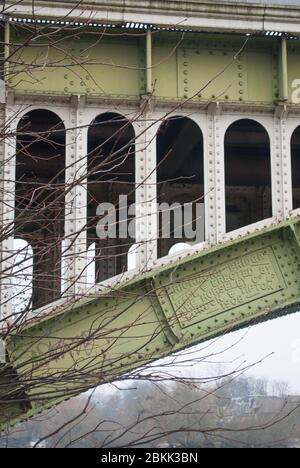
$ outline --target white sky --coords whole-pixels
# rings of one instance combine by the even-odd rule
[[[229,361],[236,359],[240,362],[246,361],[247,364],[258,363],[248,371],[250,375],[261,377],[266,377],[272,380],[284,380],[289,382],[293,393],[300,393],[300,312],[257,325],[251,327],[246,330],[232,333],[223,337],[212,345],[210,349],[212,351],[222,350],[234,345],[232,348],[225,351],[222,356],[222,360]]]
[[[300,394],[300,312],[287,316],[249,327],[243,330],[231,333],[213,340],[200,344],[180,353],[174,364],[169,366],[169,358],[162,361],[165,365],[164,370],[170,374],[189,378],[204,379],[215,377],[236,371],[238,375],[241,371],[247,376],[262,377],[272,381],[276,380],[289,382],[290,394]]]

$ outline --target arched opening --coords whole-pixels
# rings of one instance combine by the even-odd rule
[[[15,206],[15,231],[17,236],[27,240],[33,249],[33,283],[32,306],[36,308],[56,300],[61,294],[61,241],[64,235],[65,169],[65,127],[60,118],[52,112],[45,110],[35,110],[27,113],[20,121],[17,128],[16,179]]]
[[[203,140],[202,131],[194,121],[186,117],[176,116],[167,120],[160,126],[157,137],[157,173],[159,224],[158,257],[162,257],[168,254],[172,246],[180,242],[187,242],[191,245],[205,240],[204,209],[204,173]]]
[[[228,129],[225,136],[225,172],[226,220],[226,231],[230,232],[237,229],[268,218],[272,217],[271,173],[270,150],[270,141],[268,133],[263,126],[255,121],[247,119],[243,119],[235,122]]]
[[[135,134],[132,124],[124,116],[114,113],[105,113],[97,117],[89,127],[88,136],[88,200],[87,207],[88,229],[88,245],[95,243],[95,281],[99,282],[128,270],[127,255],[131,245],[135,243],[135,230],[134,226],[135,206]]]
[[[137,267],[137,244],[133,244],[130,248],[128,252],[127,259],[127,265],[128,271],[135,270]]]
[[[174,244],[171,248],[168,253],[168,255],[171,255],[183,252],[189,248],[189,244],[180,242],[182,243],[180,243]]]
[[[291,160],[292,182],[293,207],[293,209],[300,208],[300,127],[299,125],[292,135],[291,144]]]

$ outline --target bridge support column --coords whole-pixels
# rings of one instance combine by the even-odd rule
[[[136,230],[137,256],[137,261],[138,267],[142,270],[150,269],[157,258],[157,249],[158,227],[157,212],[156,159],[156,136],[160,123],[153,111],[147,104],[147,109],[141,117],[141,120],[133,123],[136,134]]]
[[[287,130],[287,105],[279,105],[275,112],[274,121],[274,139],[271,145],[273,154],[271,159],[272,163],[273,192],[272,196],[273,202],[273,215],[279,220],[287,219],[293,206],[292,196],[291,171],[291,148],[289,136]]]
[[[87,246],[87,237],[86,232],[87,218],[86,213],[87,197],[86,184],[87,162],[87,128],[83,126],[84,99],[80,96],[74,96],[71,100],[70,116],[66,139],[66,183],[65,206],[65,240],[62,253],[64,269],[63,275],[65,295],[73,297],[80,296],[86,288]]]
[[[223,142],[224,128],[222,132],[222,123],[221,116],[222,108],[220,103],[211,103],[208,110],[208,144],[204,146],[204,159],[206,166],[206,184],[205,192],[207,201],[205,206],[206,210],[206,237],[209,243],[214,244],[221,241],[226,231],[225,193],[224,162],[224,144]]]
[[[292,181],[291,176],[292,167],[291,166],[291,134],[287,118],[288,116],[288,108],[287,104],[282,104],[280,103],[277,108],[275,114],[275,141],[276,165],[279,170],[280,168],[280,179],[277,184],[278,186],[277,200],[282,199],[279,207],[281,218],[286,219],[288,218],[293,207]],[[278,155],[280,152],[280,159]]]
[[[13,111],[7,107],[5,112],[2,107],[0,111],[0,127],[3,132],[3,142],[0,141],[0,168],[1,190],[1,228],[0,232],[1,250],[0,295],[0,329],[5,326],[6,320],[12,317],[13,278],[13,264],[14,260],[13,253],[13,236],[14,216],[15,194],[15,184],[16,138],[14,134],[14,128],[6,126],[4,122],[11,122],[13,115]],[[5,359],[5,353],[4,346],[0,344],[0,363]],[[10,138],[6,137],[9,132],[12,136]]]

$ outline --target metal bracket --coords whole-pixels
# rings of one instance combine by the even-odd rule
[[[281,120],[286,119],[288,116],[290,110],[289,106],[286,102],[280,101],[279,100],[276,104],[276,105],[274,113],[275,117],[280,119]]]
[[[156,302],[155,307],[154,307],[158,318],[162,325],[164,333],[171,346],[175,346],[176,344],[180,342],[181,336],[180,329],[178,326],[178,333],[174,331],[174,327],[170,324],[169,319],[166,314],[164,308],[165,303],[167,300],[167,296],[164,288],[159,289],[155,283],[155,279],[151,281],[147,281],[148,290],[150,293],[150,299],[153,305],[153,299],[155,296]]]
[[[216,101],[218,102],[211,102],[208,106],[208,113],[211,115],[216,116],[220,116],[222,114],[222,110],[223,106],[220,102]]]
[[[140,102],[139,107],[141,112],[144,113],[146,112],[153,113],[155,109],[155,100],[152,94],[145,94],[140,96]]]
[[[85,94],[83,95],[77,94],[75,95],[71,95],[70,100],[70,102],[71,106],[78,110],[81,109],[85,108],[86,104],[86,100],[87,98]]]
[[[300,240],[297,234],[295,225],[293,224],[291,224],[290,227],[290,233],[292,233],[292,237],[296,244],[299,250],[300,250]]]

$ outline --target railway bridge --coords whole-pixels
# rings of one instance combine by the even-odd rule
[[[298,311],[300,299],[300,9],[299,1],[213,1],[59,0],[16,1],[5,1],[1,12],[0,147],[0,215],[1,223],[0,322],[1,326],[0,427],[16,423],[77,394],[179,350],[245,326]]]

